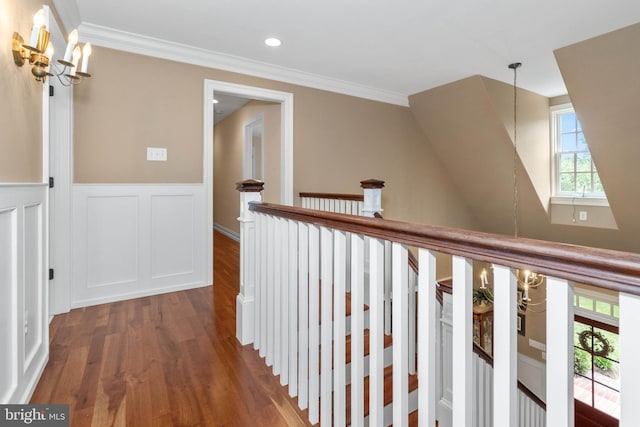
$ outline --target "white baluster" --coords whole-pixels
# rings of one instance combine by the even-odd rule
[[[273,366],[274,356],[275,324],[275,314],[274,310],[275,302],[275,288],[274,284],[275,266],[274,258],[275,233],[274,229],[276,219],[272,216],[267,216],[267,286],[266,290],[267,304],[267,335],[266,356],[265,361],[268,366]]]
[[[325,227],[320,227],[321,269],[321,324],[320,328],[321,334],[321,367],[320,380],[321,384],[320,393],[320,416],[321,426],[331,426],[332,401],[331,397],[332,387],[332,311],[333,247],[332,231]]]
[[[281,330],[283,305],[282,307],[282,291],[281,268],[281,260],[282,256],[281,249],[281,227],[282,219],[278,217],[273,217],[273,244],[272,248],[273,252],[273,298],[274,304],[272,307],[274,313],[273,334],[273,374],[277,376],[281,374],[281,341],[282,337]]]
[[[320,262],[320,245],[319,230],[317,226],[309,225],[309,313],[309,409],[309,420],[312,424],[316,424],[319,419],[319,392],[320,388],[319,377],[320,373],[319,358],[320,347],[319,326],[320,317],[319,296],[320,276],[319,272]]]
[[[289,354],[288,350],[289,342],[289,295],[288,246],[289,242],[288,237],[288,225],[286,219],[281,218],[279,221],[279,238],[281,247],[280,252],[280,281],[281,303],[280,336],[280,361],[281,365],[280,384],[284,386],[288,384],[289,378],[289,362],[288,358]]]
[[[346,232],[336,230],[334,233],[334,276],[333,281],[334,285],[333,304],[334,317],[333,321],[334,351],[333,357],[334,369],[333,388],[334,410],[334,425],[341,426],[346,424],[346,364],[345,360],[346,354],[345,344],[346,326],[346,308],[345,304],[346,294],[346,275],[347,271],[346,264],[347,257],[346,250]]]
[[[410,374],[412,375],[416,374],[416,347],[417,333],[416,328],[417,316],[416,297],[417,277],[412,268],[408,263],[406,266],[408,282],[408,369]]]
[[[473,393],[468,393],[472,388],[472,295],[472,265],[470,260],[459,256],[453,256],[452,264],[453,280],[453,359],[452,392],[453,396],[452,409],[453,420],[452,425],[456,427],[469,427],[472,423],[472,415]]]
[[[493,333],[494,342],[493,401],[494,426],[509,427],[516,425],[517,417],[517,331],[516,323],[517,315],[516,308],[517,286],[515,274],[509,267],[494,265],[494,310]]]
[[[299,368],[299,383],[298,404],[300,408],[304,410],[308,407],[309,395],[309,320],[309,249],[310,245],[309,238],[309,226],[304,223],[298,223],[298,292],[299,298],[298,303],[299,321],[298,325],[299,335],[298,346]]]
[[[546,366],[546,402],[547,406],[546,421],[547,426],[574,426],[574,413],[573,370],[574,361],[573,354],[573,323],[574,319],[573,304],[573,290],[566,280],[551,277],[547,277],[546,281],[547,297],[546,319],[547,323],[546,350],[547,361]]]
[[[289,305],[289,394],[292,398],[298,395],[298,325],[299,320],[298,313],[298,251],[298,225],[294,220],[287,221],[288,231],[288,261]]]
[[[418,337],[418,365],[419,395],[419,427],[434,427],[436,418],[436,384],[437,380],[436,363],[436,342],[438,325],[436,289],[436,261],[435,256],[432,252],[425,249],[419,249],[419,262],[418,287],[420,294],[418,300],[418,329],[420,333]]]
[[[640,368],[638,365],[638,356],[640,353],[640,342],[637,338],[637,330],[640,324],[640,297],[620,292],[619,296],[620,328],[619,342],[620,380],[621,411],[620,426],[625,427],[637,426],[640,425],[640,404],[638,404],[638,396],[640,396]]]
[[[351,423],[352,427],[364,427],[364,276],[364,238],[360,235],[353,233],[351,236]]]
[[[392,284],[393,302],[392,306],[393,356],[393,425],[403,426],[408,423],[408,309],[408,284],[407,271],[408,257],[407,248],[400,244],[393,242],[392,247]]]
[[[263,229],[262,221],[264,214],[256,214],[256,265],[255,278],[256,282],[255,293],[255,302],[254,327],[255,335],[253,349],[258,350],[261,346],[261,318],[262,302],[264,283],[264,275],[262,272],[262,258],[264,254],[262,251]]]
[[[261,255],[261,280],[262,284],[261,289],[261,302],[260,315],[261,319],[260,328],[261,333],[259,355],[264,358],[266,358],[267,342],[268,311],[270,307],[268,301],[268,252],[269,254],[268,245],[268,229],[269,217],[266,215],[261,215]]]
[[[384,253],[384,243],[377,239],[369,239],[370,300],[370,372],[369,395],[370,403],[369,426],[383,426],[384,420],[384,412],[383,408],[384,400],[384,311],[383,303],[384,281],[383,259]]]
[[[384,245],[384,316],[385,334],[390,335],[392,331],[392,306],[391,302],[392,288],[392,259],[391,242],[385,240]]]

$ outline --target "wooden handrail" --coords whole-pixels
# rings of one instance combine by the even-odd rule
[[[253,202],[249,204],[251,211],[267,214],[392,241],[408,245],[511,267],[531,270],[542,274],[608,289],[640,296],[640,255],[631,253],[522,238],[518,238],[475,231],[381,219],[339,214],[267,203]]]
[[[417,274],[419,265],[418,264],[418,260],[414,254],[412,252],[408,252],[408,263],[410,268]],[[374,215],[375,218],[384,219],[384,218],[379,212],[375,212]]]
[[[300,192],[298,197],[305,198],[332,199],[341,200],[364,201],[364,196],[356,194],[349,194],[327,193],[320,193],[304,192]]]

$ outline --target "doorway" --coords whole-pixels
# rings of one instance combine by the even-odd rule
[[[207,243],[209,264],[208,269],[208,279],[213,282],[213,234],[214,220],[213,201],[214,181],[213,177],[214,153],[213,147],[214,143],[215,106],[214,101],[217,93],[224,93],[257,100],[278,103],[280,107],[280,184],[280,203],[286,205],[293,205],[293,94],[279,91],[213,80],[204,80],[204,176],[207,217],[211,219],[211,225]]]

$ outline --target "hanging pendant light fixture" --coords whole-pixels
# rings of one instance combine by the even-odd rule
[[[519,161],[518,150],[518,134],[517,136],[518,127],[517,117],[518,108],[517,70],[523,65],[519,62],[515,62],[508,65],[509,69],[513,70],[513,215],[514,237],[518,237],[519,233],[518,226],[519,202],[518,185],[518,165]],[[531,306],[539,305],[543,303],[532,303],[529,292],[532,289],[538,288],[544,281],[544,276],[529,270],[516,269],[516,277],[518,282],[518,286],[521,291],[519,294],[521,296],[518,301],[518,309],[524,312]]]

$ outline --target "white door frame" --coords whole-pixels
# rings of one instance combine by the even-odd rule
[[[213,168],[214,106],[213,101],[215,92],[223,92],[259,100],[280,103],[281,107],[281,204],[293,206],[293,93],[272,90],[256,87],[205,79],[204,84],[204,142],[204,162],[203,166],[207,215],[207,220],[211,222],[207,245],[208,255],[208,280],[213,283]]]
[[[54,268],[55,272],[54,280],[48,283],[49,295],[48,303],[51,316],[69,311],[71,306],[70,290],[71,284],[71,191],[73,163],[72,158],[73,96],[72,87],[64,87],[53,77],[49,77],[43,93],[43,110],[48,115],[43,118],[43,134],[46,140],[43,146],[43,183],[47,183],[50,175],[54,177],[55,185],[49,192],[48,216],[50,227],[49,232],[47,268]],[[61,51],[66,45],[65,37],[52,14],[49,19],[49,28],[56,51]],[[49,97],[49,86],[54,86],[54,97]]]
[[[243,123],[243,179],[255,178],[253,175],[254,163],[253,152],[254,154],[253,146],[254,148],[253,139],[253,130],[259,126],[262,126],[261,143],[261,171],[264,178],[264,113],[260,113],[249,119]]]

